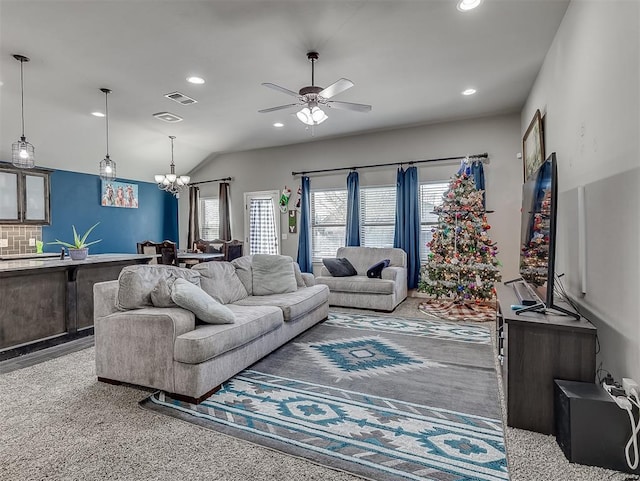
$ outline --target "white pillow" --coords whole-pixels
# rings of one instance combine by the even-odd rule
[[[199,287],[183,279],[179,278],[175,280],[171,289],[171,298],[177,305],[194,313],[197,318],[204,322],[212,324],[230,324],[235,322],[235,315],[229,308],[219,303]]]

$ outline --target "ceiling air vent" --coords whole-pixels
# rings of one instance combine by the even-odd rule
[[[160,120],[170,123],[174,123],[179,122],[183,120],[183,118],[179,116],[169,112],[159,112],[151,115]]]
[[[165,97],[175,101],[183,105],[188,105],[192,104],[197,103],[197,100],[196,100],[176,91],[176,92],[169,93],[164,95]]]

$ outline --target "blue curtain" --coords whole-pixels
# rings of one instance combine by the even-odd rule
[[[396,215],[394,241],[394,247],[401,248],[407,253],[408,283],[408,288],[416,288],[418,284],[420,267],[420,224],[418,172],[416,167],[411,167],[404,171],[401,167],[397,171]]]
[[[476,160],[469,163],[463,161],[457,174],[465,173],[468,175],[473,175],[475,184],[477,190],[485,190],[485,181],[483,165],[481,161]],[[486,207],[486,192],[483,192],[483,207],[487,208]]]
[[[312,261],[311,236],[311,223],[310,200],[310,178],[304,175],[301,179],[302,188],[301,199],[301,209],[299,231],[299,241],[297,261],[302,272],[313,273]]]
[[[359,190],[359,175],[357,171],[349,172],[347,179],[347,208],[346,233],[345,246],[360,246],[360,227],[359,223],[360,213]]]

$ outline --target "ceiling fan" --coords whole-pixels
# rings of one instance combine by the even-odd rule
[[[307,53],[307,57],[312,64],[311,85],[303,87],[297,92],[288,89],[272,83],[261,83],[264,86],[297,98],[297,102],[270,108],[259,110],[258,113],[266,113],[300,106],[304,106],[297,114],[298,119],[308,125],[318,125],[328,118],[327,114],[319,106],[324,106],[337,109],[348,110],[359,112],[368,112],[373,108],[369,105],[356,103],[328,100],[336,95],[354,86],[354,83],[348,79],[342,78],[325,88],[315,86],[314,72],[314,66],[319,57],[318,52],[312,51]]]

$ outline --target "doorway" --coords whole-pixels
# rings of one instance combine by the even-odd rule
[[[280,216],[278,208],[279,200],[279,191],[262,191],[254,192],[244,193],[244,197],[245,211],[244,215],[245,233],[245,242],[248,247],[247,252],[248,255],[259,254],[280,254]]]

